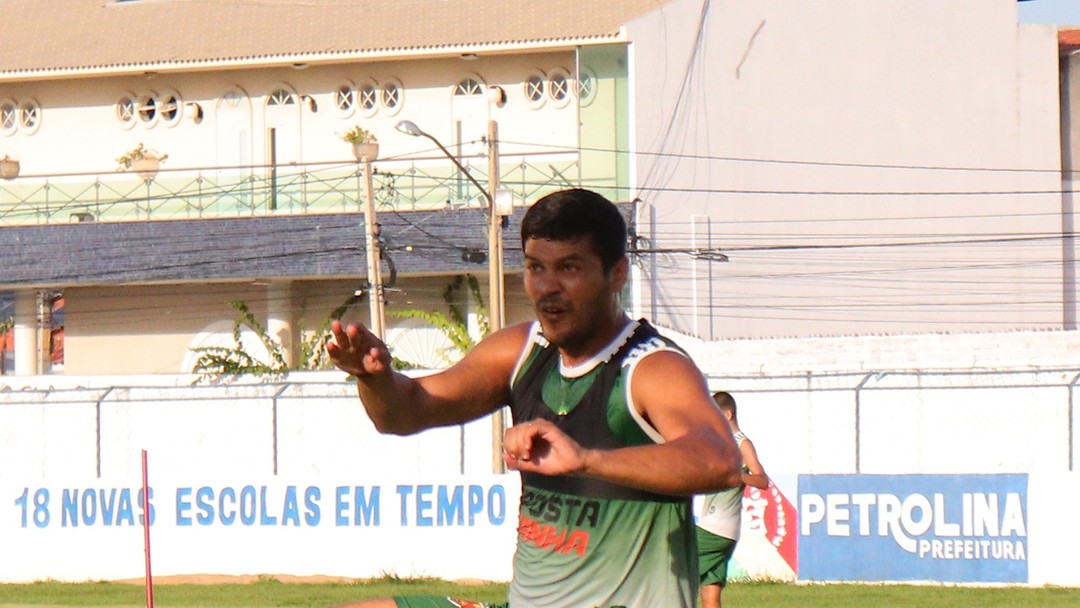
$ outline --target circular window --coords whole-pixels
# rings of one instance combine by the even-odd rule
[[[560,68],[552,71],[548,78],[547,85],[547,89],[548,97],[559,107],[565,106],[569,102],[571,95],[571,86],[572,82],[567,71]]]
[[[170,90],[162,93],[157,99],[157,109],[160,121],[169,126],[174,126],[179,123],[182,116],[183,104],[182,100],[178,93]]]
[[[592,102],[595,98],[597,91],[598,81],[593,71],[584,67],[579,73],[577,85],[577,96],[582,105],[586,105]]]
[[[399,112],[403,104],[403,98],[404,90],[400,82],[395,79],[391,79],[383,83],[380,94],[380,102],[382,106],[386,111],[391,116]]]
[[[0,102],[0,133],[7,135],[11,135],[15,133],[18,125],[18,117],[19,111],[18,106],[13,100],[5,99]]]
[[[42,111],[40,105],[34,100],[29,100],[21,103],[19,107],[19,126],[25,133],[30,134],[36,132],[40,126],[42,118]]]
[[[360,111],[364,116],[370,116],[374,114],[378,106],[380,94],[379,88],[375,82],[369,80],[363,83],[358,87],[357,96],[357,104]]]
[[[145,126],[152,126],[156,121],[158,117],[158,106],[155,94],[143,94],[138,97],[136,104],[136,115],[141,123]]]
[[[546,75],[542,72],[537,70],[531,73],[523,83],[523,88],[526,99],[531,107],[535,109],[540,107],[544,104],[545,98]]]
[[[129,128],[133,127],[136,121],[136,100],[134,94],[124,94],[117,102],[115,106],[115,113],[118,120],[124,128]]]
[[[355,86],[350,82],[346,82],[338,87],[335,91],[333,96],[335,108],[338,115],[343,118],[351,116],[356,110],[357,106],[357,92]]]

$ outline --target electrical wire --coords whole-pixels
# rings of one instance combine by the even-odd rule
[[[662,267],[681,270],[691,263],[714,265],[726,297],[736,298],[723,306],[706,308],[716,315],[734,318],[757,318],[755,310],[767,310],[793,321],[832,321],[835,310],[868,317],[864,322],[890,323],[892,312],[948,315],[948,308],[993,309],[999,314],[1021,314],[1037,308],[1059,311],[1062,304],[1061,277],[1070,261],[1061,252],[1077,239],[1076,231],[1023,230],[1025,222],[1043,223],[1060,219],[1062,213],[1044,206],[1015,205],[1004,209],[977,208],[971,213],[955,213],[948,204],[934,203],[942,211],[929,214],[931,207],[919,207],[916,215],[899,208],[892,217],[879,217],[880,206],[865,204],[859,217],[786,217],[715,221],[709,248],[679,246],[694,224],[682,219],[664,219],[644,228],[657,245],[644,241],[630,252],[638,258],[660,258]],[[1059,198],[1073,189],[939,189],[923,191],[857,189],[838,190],[729,189],[689,188],[646,188],[644,196],[732,194],[788,196],[795,198],[850,195],[881,199],[923,197],[930,199],[1043,195]],[[670,158],[705,158],[726,162],[753,162],[917,171],[989,172],[1006,174],[1060,171],[982,167],[943,167],[708,157],[673,154]],[[692,274],[677,272],[644,278],[664,281],[667,307],[701,306],[681,285],[693,284]],[[184,260],[185,256],[213,247],[213,234],[188,242],[175,262],[137,268],[141,270],[197,270],[212,263]],[[386,209],[429,239],[429,246],[459,251],[461,245],[438,235],[439,224],[413,222],[407,212]],[[274,254],[281,257],[360,251],[358,246],[312,247]],[[799,303],[773,306],[784,301],[795,284],[828,294]],[[962,229],[969,222],[998,222],[1015,230],[987,230],[976,235]],[[408,288],[420,300],[439,295],[438,288]],[[76,247],[69,250],[70,255],[100,255],[102,251]],[[903,321],[907,324],[940,325],[944,321],[932,318]],[[755,293],[745,289],[753,283],[771,287],[772,293]],[[516,306],[528,306],[524,297],[507,293]],[[513,185],[540,187],[543,183],[506,180]],[[110,313],[107,299],[100,312],[104,320]],[[71,277],[67,279],[109,279],[107,272],[98,277]],[[265,256],[239,257],[235,261],[263,260]],[[929,288],[950,291],[946,294],[921,293]],[[971,322],[991,325],[1000,321],[990,318]],[[941,299],[958,297],[969,301],[946,303]],[[154,308],[122,312],[154,314]],[[271,232],[264,235],[270,239],[289,235]],[[254,305],[270,305],[270,300],[255,299]],[[169,197],[148,198],[151,205]],[[202,318],[193,309],[191,319]],[[255,190],[265,194],[269,185]],[[917,264],[921,258],[932,264]],[[900,295],[904,300],[887,301]]]

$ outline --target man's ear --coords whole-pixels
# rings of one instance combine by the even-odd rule
[[[629,265],[628,257],[624,257],[616,263],[612,269],[612,284],[615,290],[615,293],[621,293],[628,279]]]

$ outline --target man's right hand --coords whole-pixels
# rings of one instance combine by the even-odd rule
[[[504,461],[508,469],[546,475],[584,474],[589,458],[594,452],[584,448],[549,421],[541,419],[535,419],[510,427],[506,432],[504,438]]]
[[[333,340],[326,343],[327,354],[336,367],[358,378],[372,375],[391,369],[391,359],[389,351],[384,342],[377,337],[364,326],[359,324],[342,325],[340,321],[334,320],[331,326]]]

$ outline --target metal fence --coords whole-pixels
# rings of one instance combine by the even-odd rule
[[[160,169],[152,179],[144,179],[133,172],[114,172],[24,175],[0,183],[0,226],[98,221],[195,219],[273,214],[354,212],[363,210],[363,164],[341,161],[303,164],[225,166]],[[448,205],[484,205],[486,199],[470,180],[443,157],[411,157],[381,160],[372,164],[374,197],[379,207],[406,210],[438,208]],[[578,151],[556,150],[502,157],[500,165],[499,187],[511,190],[519,200],[532,200],[547,191],[584,184]],[[487,158],[481,157],[461,160],[471,176],[482,183],[488,179]],[[591,181],[601,184],[615,184],[614,176],[594,176]]]
[[[489,417],[462,426],[438,429],[407,438],[377,434],[358,402],[354,387],[334,372],[316,372],[303,381],[267,384],[148,386],[105,386],[94,388],[0,390],[0,478],[63,476],[86,478],[137,475],[139,450],[152,451],[158,469],[177,475],[267,475],[291,477],[373,471],[388,474],[489,474],[493,439]],[[755,377],[708,376],[711,388],[731,391],[738,401],[740,426],[754,441],[767,470],[781,474],[862,473],[873,474],[1063,472],[1077,470],[1075,406],[1080,369],[1013,372],[884,373]]]
[[[1075,414],[1080,368],[1027,371],[971,371],[925,372],[901,371],[768,377],[710,377],[710,385],[717,390],[729,390],[737,399],[741,428],[752,437],[767,467],[786,472],[868,474],[1072,472],[1080,466],[1075,447],[1078,425]]]

